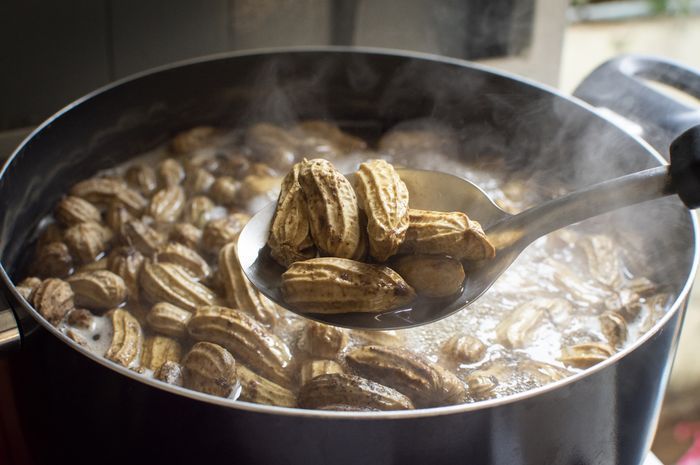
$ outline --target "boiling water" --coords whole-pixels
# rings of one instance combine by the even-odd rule
[[[534,242],[484,296],[466,309],[440,321],[421,327],[387,333],[385,337],[402,341],[401,345],[436,362],[447,362],[440,348],[451,336],[465,334],[475,336],[487,346],[485,358],[474,364],[449,365],[465,381],[475,371],[489,375],[497,380],[496,388],[472,400],[504,396],[542,385],[580,370],[563,364],[560,360],[562,348],[581,343],[607,341],[598,318],[605,308],[605,301],[612,298],[636,276],[628,268],[629,263],[620,260],[621,283],[615,290],[602,285],[589,273],[575,244],[587,234],[612,235],[602,225],[582,232],[572,228],[551,234]],[[384,155],[363,151],[332,159],[339,171],[346,173],[354,171],[359,163],[369,158],[383,157],[398,166],[445,171],[468,179],[483,189],[498,203],[511,212],[521,210],[541,200],[536,190],[528,189],[525,181],[501,170],[478,168],[439,153],[431,153],[420,156]],[[571,309],[564,314],[546,313],[523,337],[523,344],[509,348],[498,335],[497,328],[512,312],[535,297],[562,298],[571,303]],[[108,349],[112,335],[111,323],[106,318],[97,316],[89,328],[83,329],[70,327],[64,322],[59,328],[65,332],[73,331],[88,349],[102,356]],[[615,349],[620,350],[632,343],[661,316],[658,305],[653,306],[642,297],[640,314],[628,324],[628,338]],[[294,349],[304,320],[285,311],[283,319],[275,328],[276,333]],[[122,175],[127,168],[137,162],[155,166],[159,160],[170,155],[164,146],[101,174],[112,176]],[[277,197],[276,192],[272,191],[252,200],[247,207],[251,214]],[[211,218],[223,217],[228,213],[226,208],[217,206]],[[358,333],[351,332],[351,343],[358,344],[367,340]],[[182,341],[184,351],[193,341]],[[138,357],[132,364],[132,369],[140,366]],[[144,376],[152,376],[150,372],[144,371]],[[214,149],[204,148],[200,153]]]

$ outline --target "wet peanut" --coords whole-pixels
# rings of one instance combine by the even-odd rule
[[[286,302],[303,311],[321,313],[378,312],[394,309],[410,303],[415,297],[415,292],[396,272],[385,266],[368,264],[346,259],[328,257],[296,262],[282,275],[282,292]]]
[[[461,290],[465,279],[465,272],[460,261],[449,257],[437,255],[403,255],[392,260],[388,265],[402,276],[411,287],[413,287],[418,295],[437,298],[450,296],[455,294]]]

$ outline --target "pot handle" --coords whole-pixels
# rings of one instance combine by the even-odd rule
[[[18,323],[13,311],[4,295],[0,294],[0,356],[18,349],[21,341],[21,337]]]
[[[682,102],[649,83],[662,84],[700,100],[700,71],[663,58],[635,55],[623,55],[603,63],[583,80],[574,93],[575,96],[597,107],[605,108],[636,124],[643,131],[639,135],[652,145],[658,152],[668,159],[669,155],[668,149],[672,141],[680,134],[692,126],[700,124],[700,104]]]

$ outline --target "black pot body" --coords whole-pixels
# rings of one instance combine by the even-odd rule
[[[589,373],[548,388],[477,408],[453,407],[404,416],[366,418],[284,414],[274,408],[238,408],[185,397],[127,377],[113,367],[96,363],[43,325],[36,325],[36,315],[9,285],[10,302],[21,319],[24,338],[21,350],[9,358],[21,427],[36,463],[115,463],[155,461],[159,463],[382,464],[442,463],[449,464],[640,464],[649,447],[676,344],[695,258],[694,221],[678,201],[667,199],[617,213],[607,218],[613,228],[619,221],[645,232],[649,224],[667,224],[671,230],[644,234],[658,272],[677,299],[673,309],[645,340]],[[22,145],[0,178],[2,265],[10,278],[21,279],[29,233],[73,183],[167,140],[173,133],[197,124],[238,125],[258,120],[286,123],[303,118],[330,118],[372,137],[402,121],[422,118],[457,128],[466,160],[487,164],[500,157],[507,168],[531,171],[535,183],[564,180],[571,189],[660,163],[650,148],[581,104],[532,84],[453,61],[376,52],[308,50],[235,55],[192,63],[147,74],[98,91],[50,120]]]

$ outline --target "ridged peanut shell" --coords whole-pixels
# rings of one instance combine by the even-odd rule
[[[118,203],[112,203],[107,209],[105,216],[105,221],[108,227],[117,233],[123,236],[123,228],[125,223],[137,219],[124,207]]]
[[[186,157],[181,157],[186,174],[187,175],[197,169],[201,168],[206,170],[211,173],[218,173],[222,162],[221,157],[217,156],[217,150],[213,147],[203,147],[202,150],[198,150]]]
[[[191,312],[166,302],[161,302],[154,305],[146,317],[149,328],[156,332],[169,336],[177,338],[183,338],[187,336],[187,325],[192,316]]]
[[[156,252],[159,247],[163,245],[166,241],[165,235],[139,220],[134,219],[125,223],[122,228],[122,233],[124,237],[124,241],[146,256],[150,257]]]
[[[203,234],[202,230],[189,223],[178,223],[172,226],[169,236],[170,240],[180,243],[194,250],[200,249]]]
[[[118,275],[110,271],[104,270],[77,273],[67,279],[74,292],[76,304],[94,310],[104,310],[117,307],[125,301],[127,296],[127,288],[123,279]]]
[[[268,405],[272,405],[286,407],[296,407],[296,397],[292,391],[273,382],[255,373],[241,364],[237,364],[237,376],[241,386],[241,392],[238,399],[244,401]]]
[[[200,306],[197,310],[188,324],[188,332],[193,339],[200,341],[207,341],[222,345],[228,350],[242,363],[252,370],[276,383],[286,386],[290,383],[288,368],[291,361],[291,354],[286,344],[262,324],[258,322],[247,314],[238,310],[217,306]]]
[[[243,148],[233,150],[223,159],[218,159],[218,164],[216,170],[217,174],[231,176],[235,179],[240,179],[251,173],[251,166],[254,164],[248,152],[249,151]]]
[[[102,254],[106,251],[112,238],[112,234],[111,230],[95,222],[87,222],[74,225],[66,230],[64,235],[65,241],[72,255],[80,263],[89,263],[94,261]]]
[[[139,278],[142,266],[145,259],[142,253],[132,247],[125,246],[114,249],[108,256],[107,266],[110,271],[118,275],[123,279],[128,291],[128,298],[133,301],[139,299]]]
[[[363,409],[392,410],[414,409],[413,404],[409,398],[391,388],[361,377],[345,374],[326,374],[314,378],[301,387],[297,399],[298,406],[302,408],[321,409],[325,407],[338,405],[347,406]]]
[[[74,271],[77,273],[88,272],[106,270],[108,269],[108,262],[107,257],[103,256],[103,257],[96,261],[84,264],[79,267]]]
[[[222,248],[218,257],[219,277],[226,293],[226,300],[229,305],[249,314],[259,321],[268,324],[274,323],[278,317],[277,307],[257,290],[250,282],[243,272],[237,253],[236,242],[231,242]]]
[[[296,149],[299,141],[293,133],[281,127],[268,123],[258,123],[247,129],[245,136],[245,143],[252,151],[255,158],[272,166],[277,169],[284,170],[288,169],[296,157]]]
[[[82,198],[74,196],[66,196],[55,206],[54,214],[58,222],[67,227],[77,224],[87,222],[100,222],[101,218],[100,212],[93,204]]]
[[[375,346],[359,346],[347,352],[345,359],[349,367],[359,375],[395,389],[410,398],[417,407],[427,407],[458,403],[464,401],[466,397],[465,386],[454,374],[404,349]]]
[[[239,234],[250,218],[250,216],[244,213],[234,213],[222,218],[209,221],[204,227],[202,237],[202,248],[207,252],[213,254],[218,253],[223,246],[237,239]]]
[[[232,177],[228,176],[221,176],[216,178],[212,184],[210,190],[210,195],[218,204],[228,206],[234,205],[236,202],[238,193],[241,183]]]
[[[158,370],[164,363],[169,361],[174,362],[179,362],[182,356],[182,348],[180,342],[175,339],[158,335],[146,338],[143,349],[143,353],[141,359],[141,366],[154,371]]]
[[[422,210],[409,209],[409,227],[403,242],[399,250],[403,253],[418,254],[434,254],[447,255],[459,260],[480,260],[495,257],[495,248],[489,241],[478,222],[470,220],[463,212],[438,212]]]
[[[182,217],[184,221],[192,224],[200,228],[206,225],[206,224],[210,219],[211,213],[215,206],[214,202],[208,197],[203,195],[199,195],[191,198],[186,203]]]
[[[406,342],[405,331],[387,330],[380,331],[376,330],[364,330],[354,329],[349,331],[351,338],[355,344],[370,345],[380,345],[390,347],[395,347],[404,346]]]
[[[143,333],[140,325],[137,319],[127,311],[123,309],[114,309],[108,313],[113,329],[113,334],[111,344],[105,355],[106,358],[123,366],[128,367],[141,353],[143,345]]]
[[[109,178],[92,178],[79,182],[71,188],[70,194],[74,196],[81,197],[96,205],[107,205],[113,202],[117,202],[121,204],[134,214],[140,214],[146,206],[147,202],[143,196],[135,190],[130,188],[122,181]]]
[[[441,347],[441,351],[448,363],[455,365],[466,364],[472,364],[478,362],[484,358],[486,351],[486,345],[477,338],[473,336],[464,334],[456,334],[446,341]]]
[[[249,174],[243,178],[236,195],[236,202],[240,204],[245,204],[254,199],[259,197],[266,198],[273,200],[272,196],[278,192],[280,186],[281,178],[276,176],[266,175]]]
[[[303,162],[298,177],[299,183],[306,199],[311,235],[315,244],[323,255],[342,258],[357,258],[363,237],[360,222],[359,211],[356,194],[349,181],[333,167],[331,163],[322,159],[316,159]]]
[[[542,297],[527,300],[509,312],[506,316],[495,328],[496,335],[498,342],[508,348],[517,349],[525,347],[534,336],[534,332],[541,326],[541,321],[548,316],[551,320],[555,315],[570,314],[572,309],[571,303],[564,299],[558,298],[546,298]]]
[[[207,262],[197,252],[182,244],[175,242],[169,242],[158,250],[155,256],[156,261],[163,263],[173,263],[182,267],[198,280],[206,279],[211,274],[211,270]]]
[[[55,278],[49,278],[40,283],[34,291],[32,297],[32,302],[37,311],[52,324],[56,325],[61,321],[68,311],[74,308],[74,294],[70,285],[65,281]]]
[[[403,255],[392,259],[388,265],[402,276],[409,285],[414,288],[418,295],[436,298],[445,297],[453,295],[461,290],[465,279],[465,273],[461,261],[441,255],[419,255]]]
[[[215,128],[208,126],[199,126],[177,134],[177,135],[173,138],[169,148],[176,154],[187,154],[210,144],[216,133]]]
[[[355,179],[355,184],[358,200],[367,217],[367,230],[369,245],[369,253],[376,260],[382,262],[396,254],[404,238],[409,225],[409,217],[408,213],[409,195],[407,188],[392,165],[381,159],[374,159],[360,164]]]
[[[308,360],[302,364],[299,376],[299,381],[302,386],[314,378],[324,375],[344,373],[345,371],[339,363],[333,360],[326,360],[322,359],[320,360]]]
[[[137,164],[126,170],[125,177],[126,181],[134,188],[141,192],[144,195],[149,197],[154,193],[157,188],[158,184],[156,173],[154,169],[150,166],[145,164]]]
[[[608,344],[595,342],[583,343],[564,347],[561,352],[560,361],[566,365],[581,369],[588,368],[607,359],[615,354],[615,349]]]
[[[172,158],[167,158],[159,162],[156,171],[159,185],[165,188],[179,185],[185,179],[185,171],[181,163]]]
[[[32,298],[34,293],[41,283],[41,279],[31,276],[24,279],[17,284],[16,288],[22,297],[29,302],[32,302]]]
[[[65,278],[72,272],[74,264],[72,256],[67,245],[63,242],[51,242],[44,244],[38,248],[32,267],[32,271],[36,274],[42,277],[52,277]]]
[[[587,261],[587,267],[592,277],[602,284],[614,288],[620,288],[624,278],[621,270],[623,269],[622,259],[619,246],[610,236],[598,234],[585,236],[575,244],[582,249]]]
[[[415,292],[396,272],[385,266],[369,264],[346,259],[330,257],[322,257],[294,263],[282,276],[282,293],[287,303],[302,311],[318,313],[379,312],[401,307],[410,303],[415,297]]]
[[[157,222],[174,222],[178,220],[185,206],[186,198],[184,190],[180,185],[172,185],[162,189],[155,193],[151,199],[148,212]]]
[[[628,334],[628,326],[623,314],[619,312],[611,311],[605,311],[599,317],[601,331],[606,337],[610,345],[614,347],[620,346],[627,340]]]
[[[95,318],[93,314],[88,310],[83,308],[75,308],[69,312],[66,318],[66,323],[71,326],[78,328],[85,329],[92,329],[95,324]]]
[[[215,180],[215,177],[210,172],[203,168],[195,168],[188,172],[185,180],[184,185],[189,194],[191,195],[208,194]]]
[[[296,163],[283,180],[275,212],[270,229],[270,234],[267,242],[272,257],[283,266],[288,267],[292,262],[313,258],[316,253],[309,226],[308,210],[307,203],[298,180],[301,163]]]
[[[67,328],[64,330],[64,334],[70,339],[79,345],[85,347],[88,343],[86,338],[81,334],[75,331],[71,328]]]
[[[310,321],[305,325],[297,344],[298,348],[302,351],[313,357],[330,359],[335,357],[348,345],[348,339],[347,330],[338,327]]]
[[[197,342],[184,358],[182,364],[184,368],[183,373],[184,386],[190,389],[221,397],[230,397],[237,383],[236,372],[236,362],[233,356],[224,348],[218,345],[207,342]]]
[[[360,138],[356,137],[344,132],[336,125],[327,121],[319,120],[308,120],[300,122],[294,129],[296,132],[300,133],[302,138],[302,144],[306,145],[304,139],[311,137],[315,139],[322,139],[333,145],[334,149],[343,153],[359,150],[363,150],[367,148],[367,143]]]
[[[178,265],[170,263],[154,263],[146,261],[140,274],[140,282],[143,293],[147,300],[154,303],[167,302],[192,312],[199,306],[216,304],[218,300],[216,295],[212,290],[195,280],[185,269]]]

